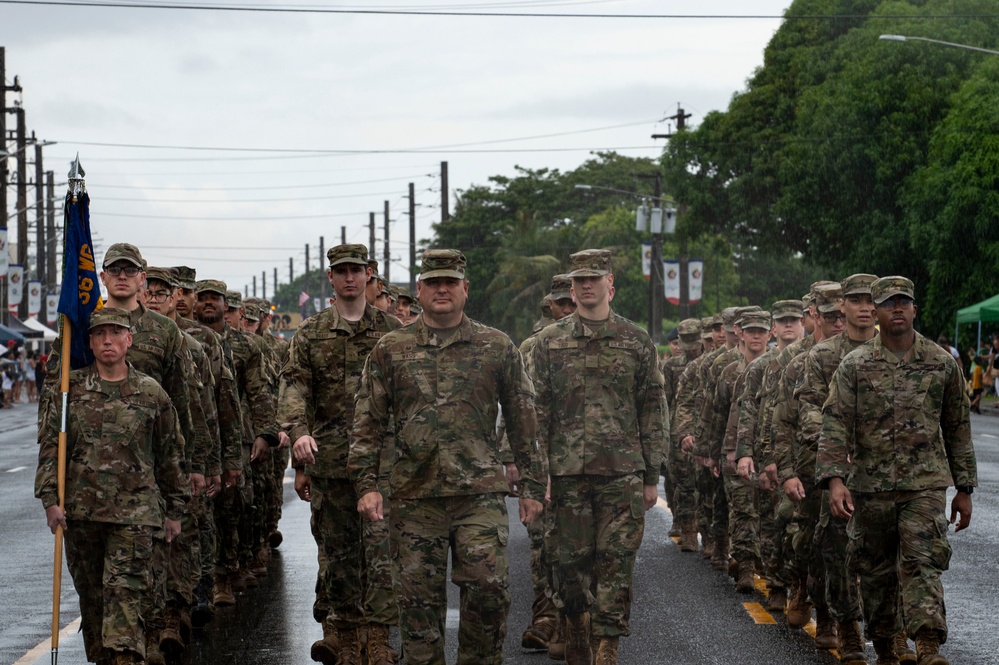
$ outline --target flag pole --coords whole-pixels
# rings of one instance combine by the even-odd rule
[[[57,492],[59,509],[65,514],[65,491],[66,455],[68,432],[68,398],[71,354],[72,322],[66,315],[61,314],[61,371],[60,382],[61,404],[61,427],[58,439],[57,466]],[[62,525],[57,525],[55,533],[51,651],[51,664],[57,665],[60,625],[61,585],[62,580],[63,530]],[[84,189],[84,172],[80,166],[78,154],[69,173],[69,185],[71,200],[67,205],[76,205],[79,195]],[[64,265],[67,260],[76,260],[66,257],[64,248]],[[63,288],[68,288],[64,281]]]

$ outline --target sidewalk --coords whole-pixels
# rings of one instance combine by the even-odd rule
[[[0,433],[7,432],[25,427],[34,427],[37,425],[38,403],[33,403],[22,402],[16,404],[10,409],[0,409]]]

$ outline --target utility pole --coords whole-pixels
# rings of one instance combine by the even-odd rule
[[[34,146],[35,152],[35,178],[36,208],[36,279],[43,284],[47,283],[46,273],[45,213],[44,202],[44,175],[42,159],[42,145],[36,141]]]
[[[326,256],[325,243],[324,236],[320,236],[319,241],[319,253],[317,257],[317,269],[320,274],[319,279],[319,291],[320,303],[326,303],[326,285],[328,280],[323,279],[322,272],[323,260]]]
[[[16,201],[18,225],[17,263],[24,266],[25,280],[28,272],[27,257],[28,244],[27,203],[27,184],[26,153],[27,140],[26,136],[25,115],[23,107],[19,106],[14,109],[17,122],[16,130],[17,156],[18,168],[17,197]],[[22,298],[18,306],[18,317],[23,320],[27,318],[26,287],[22,292]]]
[[[391,258],[389,242],[390,232],[390,220],[389,216],[390,212],[390,202],[386,200],[384,204],[384,265],[383,274],[386,283],[390,283],[390,268]]]
[[[409,207],[409,234],[410,238],[409,247],[409,265],[410,269],[409,282],[409,287],[411,294],[416,292],[416,274],[415,270],[416,260],[416,243],[415,220],[415,192],[414,183],[408,183]]]
[[[664,288],[664,282],[662,252],[662,229],[661,224],[658,230],[652,234],[652,252],[649,291],[649,333],[654,343],[660,343],[663,312]],[[656,171],[654,184],[653,207],[662,209],[662,171]]]
[[[343,245],[347,244],[346,237],[346,226],[341,226],[341,244]]]
[[[375,257],[375,213],[371,212],[369,215],[369,243],[368,252],[369,258],[374,259]]]
[[[266,271],[262,271],[261,276],[261,296],[265,301],[267,298],[267,292]]]
[[[21,88],[16,75],[12,86],[6,86],[5,48],[0,45],[0,149],[4,154],[0,155],[0,228],[8,229],[8,203],[7,196],[9,155],[6,154],[6,147],[8,138],[6,118],[8,112],[14,112],[14,108],[8,109],[6,105],[6,91],[20,92]],[[9,322],[8,293],[7,274],[1,274],[0,279],[0,319],[5,326]],[[6,246],[3,251],[10,252]]]
[[[448,177],[448,161],[441,161],[441,221],[446,223],[449,219],[449,207],[448,196],[449,192]]]
[[[293,283],[294,279],[293,266],[293,258],[289,256],[289,284]]]
[[[679,311],[681,320],[689,317],[689,272],[687,252],[687,240],[685,235],[680,235],[680,255],[679,259],[680,267],[680,298]],[[652,139],[671,139],[679,132],[683,131],[687,128],[686,121],[693,115],[684,112],[682,106],[678,103],[676,115],[666,117],[665,119],[673,120],[676,124],[676,132],[652,135]]]
[[[257,286],[256,275],[252,276],[252,297],[256,298],[257,296]]]
[[[305,269],[303,275],[303,291],[309,293],[311,264],[310,257],[310,247],[307,242],[305,245]]]
[[[278,270],[276,266],[273,270],[273,274],[274,294],[276,298],[276,294],[278,287]]]
[[[55,216],[54,171],[46,171],[46,178],[47,201],[46,210],[47,215],[46,246],[46,259],[47,263],[46,276],[46,293],[54,293],[56,282],[56,270],[57,242],[55,222]]]

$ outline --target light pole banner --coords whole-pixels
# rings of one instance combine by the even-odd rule
[[[652,252],[652,243],[641,243],[642,267],[644,277],[648,280],[651,276]]]
[[[23,290],[24,266],[17,264],[10,264],[7,272],[8,278],[8,306],[10,312],[16,314],[23,297]]]
[[[703,260],[697,259],[690,259],[688,263],[688,280],[689,302],[692,304],[699,302],[702,297],[703,274],[704,264]]]
[[[6,227],[0,227],[0,275],[6,276],[10,265],[8,242],[8,231]]]
[[[663,260],[664,276],[664,290],[665,296],[668,302],[675,305],[679,305],[680,301],[680,262],[676,260]]]
[[[57,311],[59,300],[59,294],[50,294],[46,296],[46,321],[48,325],[55,325],[58,321],[58,311]]]
[[[42,299],[42,289],[41,282],[37,280],[32,280],[28,282],[28,316],[37,318],[41,311]]]

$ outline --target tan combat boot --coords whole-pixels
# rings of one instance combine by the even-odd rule
[[[898,658],[899,663],[915,664],[917,662],[915,650],[910,647],[905,630],[904,629],[894,636],[893,642],[894,650]]]
[[[736,585],[736,592],[747,594],[753,592],[755,588],[754,579],[754,565],[750,562],[743,562],[738,563]]]
[[[366,652],[368,665],[396,665],[398,658],[398,654],[389,646],[389,626],[382,624],[369,624],[366,631],[367,635],[365,650]]]
[[[786,588],[781,587],[774,587],[770,592],[767,605],[767,609],[772,612],[778,612],[782,613],[785,611],[788,597]]]
[[[220,572],[217,576],[213,597],[213,604],[218,607],[226,607],[235,605],[236,601],[232,588],[230,572]]]
[[[556,634],[556,630],[557,620],[553,618],[542,618],[536,620],[525,631],[522,636],[522,648],[533,650],[547,650],[551,640]]]
[[[674,519],[671,523],[671,526],[668,532],[668,536],[671,538],[680,537],[682,534],[682,530],[680,525],[678,521]]]
[[[151,633],[147,632],[146,647],[146,654],[145,663],[148,665],[166,665],[166,661],[159,648],[159,632]],[[112,657],[111,663],[114,662]]]
[[[836,629],[836,622],[832,619],[827,610],[816,610],[816,620],[815,643],[817,648],[824,649],[835,649],[839,646],[839,642]]]
[[[339,641],[337,631],[328,619],[322,622],[323,634],[323,638],[313,643],[310,650],[310,656],[313,661],[323,663],[323,665],[336,665],[339,648]]]
[[[808,601],[807,592],[804,584],[795,584],[790,595],[786,616],[787,622],[789,627],[797,629],[803,628],[811,619],[813,605]]]
[[[865,654],[865,646],[864,641],[861,635],[860,627],[858,621],[838,622],[838,630],[840,663],[843,665],[867,665],[867,660]]]
[[[564,617],[560,616],[557,621],[554,636],[549,640],[548,647],[548,659],[556,661],[564,661],[566,648],[565,638],[566,632]]]
[[[711,562],[712,568],[720,572],[726,571],[729,564],[729,544],[727,538],[715,539],[715,547],[712,555]]]
[[[892,639],[874,639],[873,644],[877,658],[876,665],[901,665],[896,653],[894,644]]]
[[[915,639],[917,659],[917,665],[949,665],[949,661],[944,657],[939,654],[939,635],[935,629],[923,628],[916,634]]]
[[[164,614],[164,625],[160,633],[159,644],[160,651],[169,663],[176,663],[180,661],[182,655],[186,645],[181,636],[181,632],[179,615],[176,606],[170,605],[166,607]]]
[[[696,552],[698,548],[698,536],[696,524],[693,520],[687,520],[681,524],[681,536],[678,544],[681,552]]]
[[[131,651],[115,651],[110,660],[110,665],[137,665],[143,662],[139,655]]]
[[[604,637],[599,640],[594,659],[594,665],[617,665],[617,653],[619,641],[619,637]]]
[[[565,656],[567,665],[592,665],[592,651],[590,643],[590,618],[588,613],[566,616],[566,641]]]
[[[709,536],[702,533],[701,536],[701,541],[703,545],[702,554],[703,559],[710,561],[713,556],[715,549],[715,544],[714,539]]]

